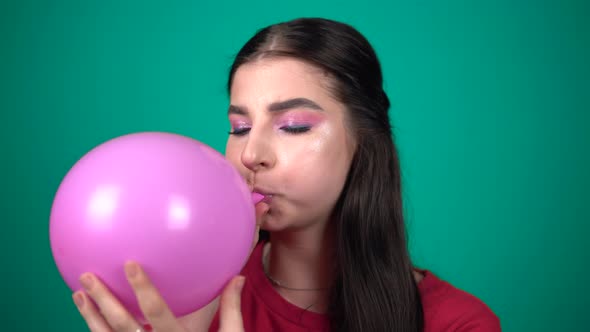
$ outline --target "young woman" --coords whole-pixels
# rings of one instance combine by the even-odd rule
[[[247,181],[252,191],[266,196],[256,207],[258,224],[263,229],[260,240],[255,239],[251,255],[240,276],[232,279],[220,299],[187,317],[175,318],[139,266],[131,261],[126,265],[129,281],[136,291],[139,302],[150,324],[158,331],[488,331],[500,331],[499,320],[482,301],[438,278],[429,271],[414,268],[408,252],[402,205],[400,167],[388,117],[389,101],[382,87],[382,75],[379,61],[369,42],[351,26],[327,19],[299,19],[263,28],[246,43],[237,56],[229,74],[228,89],[231,98],[228,113],[231,129],[225,154]],[[91,331],[134,331],[143,329],[92,274],[84,274],[81,279],[86,289],[73,295]],[[88,300],[88,295],[94,299],[99,309]]]

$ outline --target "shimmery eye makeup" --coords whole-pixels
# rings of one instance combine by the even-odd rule
[[[319,124],[324,120],[324,116],[317,112],[303,112],[291,111],[280,115],[273,119],[273,127],[275,130],[284,132],[290,134],[299,134],[307,132]],[[230,115],[229,118],[232,130],[227,133],[231,135],[242,136],[247,134],[251,129],[252,125],[245,117]]]
[[[319,124],[323,120],[323,116],[319,114],[307,112],[291,112],[284,115],[278,118],[274,127],[286,132],[295,134],[307,132],[313,127]]]
[[[231,135],[241,136],[246,134],[250,130],[250,126],[247,122],[243,120],[233,119],[230,116],[230,122],[232,130],[228,133]]]

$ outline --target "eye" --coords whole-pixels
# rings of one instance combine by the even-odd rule
[[[238,136],[242,136],[246,134],[250,131],[250,128],[244,127],[242,128],[237,128],[232,131],[228,132],[228,134]]]
[[[293,134],[298,134],[306,132],[310,130],[310,126],[284,126],[286,127],[281,127],[280,129],[288,133]]]

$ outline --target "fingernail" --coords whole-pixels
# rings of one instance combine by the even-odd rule
[[[86,290],[90,290],[92,287],[93,283],[93,279],[90,275],[86,275],[86,274],[82,276],[81,275],[80,281],[82,285]]]
[[[77,307],[80,309],[83,307],[84,303],[84,298],[82,294],[80,293],[76,293],[73,295],[73,299]]]
[[[139,268],[137,264],[132,262],[128,262],[130,263],[125,264],[125,271],[128,277],[130,278],[134,278],[138,274],[139,270]]]

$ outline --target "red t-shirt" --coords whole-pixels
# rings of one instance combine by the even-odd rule
[[[302,309],[287,301],[275,290],[263,271],[262,262],[262,253],[263,243],[259,243],[255,248],[242,272],[246,279],[241,298],[241,305],[244,327],[246,332],[255,331],[308,332],[330,331],[328,316]],[[427,270],[420,270],[425,276],[418,285],[423,307],[425,327],[423,332],[455,331],[460,332],[472,331],[485,332],[494,332],[501,331],[499,320],[486,304],[467,292],[463,291],[440,279]],[[217,332],[219,328],[219,312],[214,316],[209,332]]]

